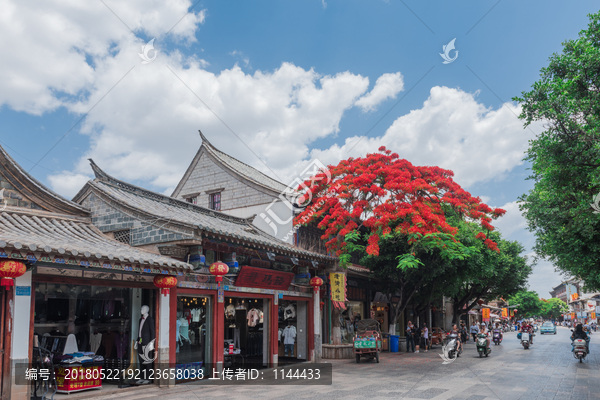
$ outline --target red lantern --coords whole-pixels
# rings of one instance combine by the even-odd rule
[[[480,306],[484,304],[484,301],[482,300],[478,300],[478,302],[477,302]]]
[[[14,278],[22,276],[26,271],[26,266],[24,263],[17,261],[7,260],[5,261],[0,261],[0,278],[1,276],[0,286],[5,286],[8,291],[9,286],[14,286]]]
[[[437,310],[438,309],[434,306],[432,306],[431,309],[431,311],[435,313]]]
[[[320,277],[316,276],[312,278],[311,278],[309,282],[309,283],[313,288],[315,292],[317,292],[322,284],[323,284],[323,280]]]
[[[223,263],[224,262],[217,261],[210,265],[209,270],[211,274],[215,275],[215,279],[219,287],[223,279],[223,276],[227,274],[229,272],[229,268],[227,264]]]
[[[165,275],[156,275],[153,281],[155,286],[161,289],[161,293],[165,296],[170,293],[169,289],[177,285],[177,279],[175,276]]]

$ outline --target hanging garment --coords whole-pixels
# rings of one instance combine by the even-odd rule
[[[287,344],[293,344],[295,343],[296,333],[296,327],[289,325],[283,331],[282,335],[284,339],[284,345]]]
[[[102,339],[102,334],[100,333],[95,333],[91,335],[90,340],[90,351],[94,352],[95,355],[97,351],[100,346]]]
[[[123,333],[117,336],[116,343],[117,356],[120,360],[121,359],[127,354],[127,351],[129,343],[129,336],[127,333]]]
[[[229,304],[226,308],[225,310],[225,314],[226,318],[234,318],[235,316],[235,308],[233,304]]]
[[[192,322],[200,322],[200,318],[202,314],[202,310],[201,308],[191,309],[192,318]]]
[[[234,348],[240,349],[240,330],[239,328],[235,328],[234,331]]]
[[[295,318],[296,316],[296,312],[295,307],[293,304],[289,304],[284,310],[284,319],[286,320],[290,318]]]
[[[253,308],[249,311],[247,316],[248,324],[249,327],[255,327],[258,322],[260,318],[257,310]]]

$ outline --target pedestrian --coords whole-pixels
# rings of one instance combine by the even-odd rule
[[[476,338],[478,333],[479,333],[479,328],[476,322],[477,321],[473,321],[472,325],[470,328],[470,332],[472,336],[473,341],[476,342]]]
[[[408,321],[408,322],[406,330],[406,340],[407,352],[409,352],[412,345],[412,350],[413,354],[415,351],[415,345],[413,335],[413,325],[411,321]]]
[[[468,336],[467,330],[465,324],[463,323],[461,323],[460,331],[460,335],[462,343],[466,343]]]
[[[425,348],[424,352],[428,352],[429,342],[429,332],[426,324],[424,321],[421,331],[422,335],[421,340],[421,347],[423,347]]]
[[[422,332],[420,327],[418,326],[420,325],[414,325],[413,332],[413,336],[415,344],[416,349],[415,353],[419,353],[420,352],[420,348]]]

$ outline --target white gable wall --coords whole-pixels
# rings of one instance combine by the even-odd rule
[[[190,194],[199,193],[197,205],[209,208],[209,196],[208,192],[222,188],[224,189],[221,193],[221,212],[243,218],[248,218],[256,214],[253,224],[269,234],[287,242],[293,244],[292,223],[292,212],[288,205],[270,194],[263,193],[232,174],[211,159],[207,154],[203,153],[179,193],[178,198],[183,199]],[[272,205],[274,200],[278,201]]]

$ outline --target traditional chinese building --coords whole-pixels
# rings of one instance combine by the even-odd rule
[[[137,356],[133,348],[133,341],[137,338],[142,306],[148,306],[149,326],[156,336],[161,360],[169,355],[170,322],[169,317],[169,297],[159,296],[159,291],[153,283],[154,277],[181,277],[189,275],[194,267],[190,263],[147,251],[108,237],[92,224],[92,216],[88,208],[63,198],[47,188],[28,174],[0,146],[0,182],[2,198],[0,208],[0,268],[4,272],[7,264],[24,266],[23,274],[14,279],[14,285],[0,287],[0,373],[1,399],[28,399],[34,395],[32,381],[25,381],[25,369],[33,364],[34,368],[41,367],[40,358],[53,359],[59,389],[66,393],[100,387],[111,383],[95,379],[73,381],[65,380],[65,375],[80,363],[64,365],[54,356],[61,358],[66,353],[86,351],[99,358],[87,357],[85,361],[93,361],[89,368],[127,368],[137,363]]]
[[[271,236],[252,223],[252,218],[243,218],[208,208],[197,202],[165,196],[130,184],[109,176],[91,161],[96,178],[85,185],[73,200],[91,211],[93,224],[107,235],[132,246],[157,254],[163,254],[193,265],[194,271],[178,278],[178,283],[165,298],[170,304],[163,312],[168,315],[171,333],[164,346],[170,351],[164,358],[177,365],[178,369],[203,367],[213,365],[217,368],[242,365],[255,367],[274,366],[283,363],[315,359],[315,320],[320,321],[318,293],[313,296],[313,289],[299,275],[316,276],[335,261],[332,257],[302,249]],[[228,271],[220,288],[207,267],[219,261],[228,265]]]

